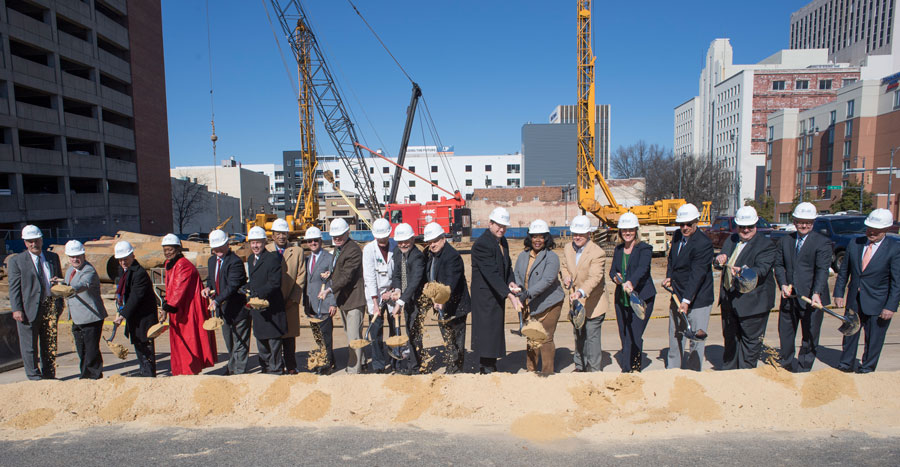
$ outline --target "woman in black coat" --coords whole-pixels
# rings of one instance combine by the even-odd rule
[[[639,240],[638,233],[638,219],[633,213],[626,213],[620,217],[618,227],[622,242],[615,247],[610,276],[617,285],[615,290],[614,299],[618,328],[622,346],[620,362],[623,372],[640,372],[642,368],[642,335],[651,316],[656,292],[650,273],[652,254],[652,246]],[[646,303],[644,319],[640,319],[632,309],[629,295],[632,290],[636,291],[639,297]],[[617,273],[621,274],[624,280],[620,281],[617,277]]]

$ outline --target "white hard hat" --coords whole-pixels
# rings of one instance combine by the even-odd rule
[[[435,222],[427,224],[424,230],[423,240],[426,242],[429,242],[443,236],[445,232],[442,226]]]
[[[743,206],[737,210],[734,220],[738,226],[755,226],[759,219],[756,209],[751,206]]]
[[[792,215],[795,219],[812,220],[816,219],[817,215],[817,208],[812,203],[808,202],[802,202],[796,206],[794,210]]]
[[[77,256],[85,254],[84,245],[80,241],[76,240],[71,240],[66,243],[65,248],[65,254],[70,257]]]
[[[393,237],[395,241],[405,241],[410,239],[414,237],[414,231],[410,224],[404,223],[400,223],[394,230],[394,237]]]
[[[174,234],[171,233],[164,236],[161,242],[161,246],[181,246],[181,240]]]
[[[248,233],[247,240],[266,240],[266,233],[265,229],[259,226],[255,226],[250,229]]]
[[[676,223],[688,223],[693,221],[699,219],[700,215],[698,208],[693,204],[687,203],[678,208],[676,216]]]
[[[349,231],[349,225],[343,218],[339,218],[332,221],[330,226],[329,233],[332,237],[340,236]]]
[[[372,227],[372,233],[375,239],[380,239],[389,238],[391,231],[391,227],[390,223],[387,219],[383,218],[378,218],[373,222]]]
[[[589,233],[593,230],[591,224],[590,220],[587,216],[583,215],[579,215],[574,218],[571,223],[570,228],[571,233],[576,234],[585,234]]]
[[[38,238],[42,238],[42,232],[37,226],[33,225],[27,225],[23,228],[21,236],[23,240],[33,240]]]
[[[222,246],[228,243],[228,237],[226,233],[220,229],[216,229],[209,233],[209,244],[211,248],[217,248]]]
[[[892,226],[894,221],[892,213],[886,209],[880,208],[872,211],[867,218],[864,223],[868,227],[875,229],[884,229]]]
[[[271,230],[274,232],[289,232],[290,230],[288,224],[286,220],[281,218],[278,218],[273,222]]]
[[[306,230],[304,238],[305,240],[322,239],[322,233],[320,229],[316,227],[311,227]]]
[[[134,249],[132,245],[127,241],[120,241],[116,243],[114,249],[114,253],[115,259],[122,259],[127,257],[133,253]]]
[[[529,227],[528,232],[529,235],[540,234],[547,234],[550,232],[548,224],[544,220],[538,219],[532,222]]]
[[[620,216],[617,226],[618,229],[634,229],[639,227],[639,221],[637,217],[634,213],[630,212],[626,212]]]
[[[510,226],[510,215],[507,209],[501,207],[497,207],[490,213],[489,220],[494,222],[503,226]]]

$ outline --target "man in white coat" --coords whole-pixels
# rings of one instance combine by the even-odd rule
[[[363,272],[367,309],[370,319],[370,331],[369,338],[371,342],[372,366],[371,370],[376,373],[384,373],[390,370],[392,366],[383,338],[383,327],[386,314],[390,329],[394,329],[394,319],[392,315],[383,313],[381,309],[383,303],[390,300],[391,282],[393,270],[393,254],[396,247],[396,242],[390,238],[391,226],[387,219],[381,218],[375,220],[372,226],[372,232],[375,239],[363,247]]]

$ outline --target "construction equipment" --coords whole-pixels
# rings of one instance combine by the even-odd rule
[[[858,314],[849,308],[846,308],[844,317],[831,309],[820,304],[812,302],[807,296],[800,296],[801,300],[805,301],[815,308],[819,309],[843,322],[838,329],[844,336],[851,336],[859,332],[861,324]]]

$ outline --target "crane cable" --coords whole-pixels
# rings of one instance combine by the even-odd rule
[[[348,0],[348,2],[353,9],[365,24],[398,67],[410,82],[411,84],[415,84],[411,77],[402,66],[396,58],[391,52],[372,27],[366,20],[361,13],[354,4],[352,0]]]
[[[218,138],[215,131],[213,80],[212,58],[211,49],[211,31],[209,15],[209,0],[206,0],[206,20],[208,48],[208,59],[210,95],[211,121],[212,132],[210,138],[212,145],[213,162],[214,184],[216,204],[216,223],[221,222],[219,203],[219,193],[217,179],[217,166],[216,143]]]

